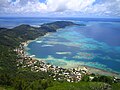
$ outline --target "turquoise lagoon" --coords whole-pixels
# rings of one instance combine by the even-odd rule
[[[68,68],[75,67],[82,65],[98,68],[104,70],[116,72],[120,73],[120,23],[118,22],[104,22],[96,21],[98,22],[92,21],[94,22],[87,21],[89,22],[85,22],[73,21],[76,23],[84,23],[87,25],[85,26],[71,26],[61,29],[54,33],[50,33],[50,34],[36,40],[35,40],[28,44],[27,48],[26,50],[29,55],[35,55],[35,58],[37,58],[41,60],[43,60],[48,63],[62,67]]]

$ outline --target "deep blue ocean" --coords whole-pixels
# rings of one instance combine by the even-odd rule
[[[59,66],[68,68],[71,67],[76,67],[80,65],[84,65],[101,69],[109,71],[119,72],[120,74],[120,19],[112,19],[99,18],[101,19],[93,18],[95,19],[91,18],[0,18],[0,27],[4,27],[11,28],[17,26],[21,24],[29,24],[34,26],[38,26],[44,23],[52,22],[57,21],[63,20],[67,20],[80,24],[86,24],[86,26],[71,26],[58,30],[58,32],[52,33],[49,34],[43,37],[33,41],[26,47],[27,54],[30,55],[35,55],[35,58],[37,58],[41,60],[43,60],[54,65],[58,65]]]

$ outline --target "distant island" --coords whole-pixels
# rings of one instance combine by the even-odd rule
[[[69,69],[65,69],[58,66],[51,65],[47,63],[47,64],[41,61],[36,60],[31,57],[25,55],[24,52],[24,46],[27,42],[29,40],[33,40],[37,38],[45,35],[50,32],[56,32],[58,29],[67,27],[68,26],[76,25],[85,26],[85,24],[78,24],[68,21],[55,21],[57,22],[43,24],[38,27],[34,27],[29,25],[23,24],[18,26],[11,29],[4,28],[0,28],[0,73],[0,88],[4,87],[8,89],[15,90],[15,89],[20,90],[55,90],[57,89],[53,89],[56,88],[55,85],[60,88],[58,90],[62,90],[62,85],[65,86],[61,83],[63,83],[67,86],[66,89],[66,90],[70,89],[68,83],[72,86],[72,85],[80,88],[87,88],[84,90],[108,90],[112,88],[118,88],[120,80],[119,78],[115,77],[99,75],[100,74],[96,75],[94,73],[90,74],[87,72],[87,68],[85,67],[81,69],[80,67],[76,68]],[[63,52],[65,53],[57,52],[57,54],[69,54],[69,52]],[[79,89],[75,89],[73,90],[77,90]]]

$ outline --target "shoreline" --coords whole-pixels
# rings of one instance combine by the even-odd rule
[[[64,68],[66,69],[81,67],[79,68],[84,68],[84,67],[88,69],[88,71],[87,69],[88,73],[92,74],[93,73],[97,75],[99,74],[100,75],[110,76],[120,78],[120,73],[112,71],[108,71],[103,69],[98,68],[85,65],[77,65],[77,66],[68,68]],[[24,42],[20,44],[24,44],[23,48],[24,48],[25,55],[29,57],[30,57],[35,60],[41,61],[45,63],[48,63],[44,60],[40,60],[43,58],[37,58],[33,56],[35,55],[28,55],[30,54],[26,51],[28,44],[32,42],[37,40],[39,37],[34,40],[29,40],[25,42]],[[45,35],[40,38],[50,35],[50,33],[46,33]],[[60,67],[63,68],[65,67]],[[31,56],[32,56],[33,57],[31,57]],[[51,63],[51,65],[52,65],[52,64]],[[55,64],[55,66],[56,66],[56,65]],[[59,66],[58,65],[58,67],[59,67]]]
[[[87,67],[90,73],[93,73],[97,75],[98,73],[100,75],[111,76],[120,78],[120,73],[112,71],[108,71],[101,69],[97,68],[84,65],[83,66]]]
[[[120,78],[120,73],[117,72],[114,72],[114,71],[107,71],[103,69],[92,67],[86,65],[80,65],[78,64],[77,66],[76,65],[72,67],[66,67],[66,68],[65,67],[61,67],[61,68],[65,68],[65,69],[71,69],[71,68],[74,68],[75,69],[75,68],[78,68],[78,67],[82,69],[86,68],[87,69],[86,71],[87,71],[87,73],[91,74],[93,73],[97,75],[99,74],[99,75],[112,76],[112,77],[117,77]],[[32,57],[34,59],[39,61],[42,61],[46,63],[47,63],[44,59],[41,58]],[[55,65],[55,66],[57,66]],[[52,64],[51,64],[52,65]],[[60,67],[60,66],[59,67]]]

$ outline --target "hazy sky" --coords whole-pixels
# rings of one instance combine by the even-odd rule
[[[35,17],[34,16],[42,17],[40,16],[51,17],[120,17],[120,0],[0,0],[0,16],[31,16]]]

